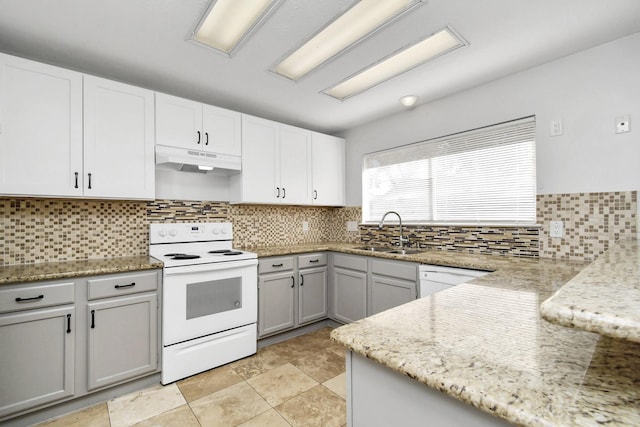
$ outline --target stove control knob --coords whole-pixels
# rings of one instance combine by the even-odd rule
[[[170,236],[175,237],[177,234],[176,230],[174,229],[170,229],[169,234]]]
[[[158,233],[160,237],[165,237],[166,235],[167,234],[165,229],[160,229]]]
[[[213,228],[213,234],[218,235],[220,231],[221,230],[217,228]]]

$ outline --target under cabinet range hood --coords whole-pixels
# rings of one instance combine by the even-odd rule
[[[221,154],[175,147],[155,145],[155,160],[156,164],[176,170],[188,172],[223,174],[228,175],[238,173],[241,169],[241,157],[232,155]]]

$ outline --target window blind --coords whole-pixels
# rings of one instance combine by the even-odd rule
[[[525,118],[365,155],[363,162],[363,222],[378,222],[384,213],[390,210],[398,211],[405,222],[451,224],[534,224],[536,217],[535,133],[535,116]]]

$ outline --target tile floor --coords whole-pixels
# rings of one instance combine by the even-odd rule
[[[121,427],[130,426],[182,426],[186,427],[233,426],[251,427],[302,426],[341,427],[346,425],[346,383],[344,361],[344,348],[328,340],[331,328],[323,328],[314,332],[263,348],[255,355],[165,386],[160,385],[111,400],[62,417],[46,421],[38,426],[56,427],[61,426]]]

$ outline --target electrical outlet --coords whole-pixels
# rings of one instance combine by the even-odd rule
[[[347,231],[353,232],[358,231],[358,225],[357,221],[347,221]]]
[[[563,237],[563,221],[550,221],[550,237],[555,238],[559,238]]]
[[[309,222],[307,221],[303,221],[302,224],[302,231],[305,232],[309,231]]]

